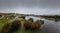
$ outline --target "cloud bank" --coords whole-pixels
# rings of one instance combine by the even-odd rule
[[[31,14],[44,15],[60,15],[60,0],[0,0],[0,13],[20,13],[27,14]]]

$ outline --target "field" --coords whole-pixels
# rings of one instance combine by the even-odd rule
[[[6,15],[2,18],[1,16],[0,19],[0,33],[6,23],[10,24],[9,23],[11,24],[14,20],[18,20],[23,21],[25,20],[25,17],[21,16],[23,17],[17,17],[13,15],[11,16],[12,15],[6,16]],[[31,30],[23,30],[25,29],[21,30],[19,29],[13,32],[14,33],[43,33],[39,30],[33,30],[35,31]]]

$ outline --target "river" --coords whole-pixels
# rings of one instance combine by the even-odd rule
[[[26,19],[33,18],[35,20],[33,21],[39,20],[43,20],[44,22],[44,23],[41,28],[42,33],[60,33],[60,21],[55,21],[49,20],[42,18],[31,16],[26,16]]]

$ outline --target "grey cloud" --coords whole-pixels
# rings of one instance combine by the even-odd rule
[[[47,8],[60,8],[60,0],[0,0],[0,6],[3,7],[34,7]]]
[[[39,14],[40,12],[41,14],[52,14],[53,13],[53,14],[60,14],[59,12],[60,12],[59,8],[60,9],[60,0],[0,0],[0,12],[3,12],[6,11],[6,12],[17,12],[18,11],[18,12],[22,12],[22,13],[35,13],[36,14],[36,12]],[[29,8],[25,10],[24,8]],[[18,8],[21,8],[21,9],[18,9]],[[33,10],[32,8],[34,8]],[[22,11],[20,11],[22,9]],[[36,8],[37,10],[35,10]],[[41,10],[42,8],[43,10]],[[16,10],[18,10],[16,11]],[[25,12],[25,11],[27,11]],[[34,11],[32,12],[32,11]],[[35,11],[37,11],[35,12]],[[45,9],[45,10],[44,9]]]

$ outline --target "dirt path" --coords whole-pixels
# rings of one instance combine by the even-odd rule
[[[24,31],[24,21],[21,21],[21,24],[20,33],[23,33]],[[10,23],[15,20],[18,19],[19,20],[18,16],[15,17],[15,18],[9,21]]]
[[[20,33],[23,33],[24,31],[24,21],[21,21],[21,24]]]
[[[20,33],[23,33],[24,29],[24,21],[21,21],[21,24]],[[18,16],[17,16],[13,19],[9,21],[11,22],[17,19],[19,20]]]

